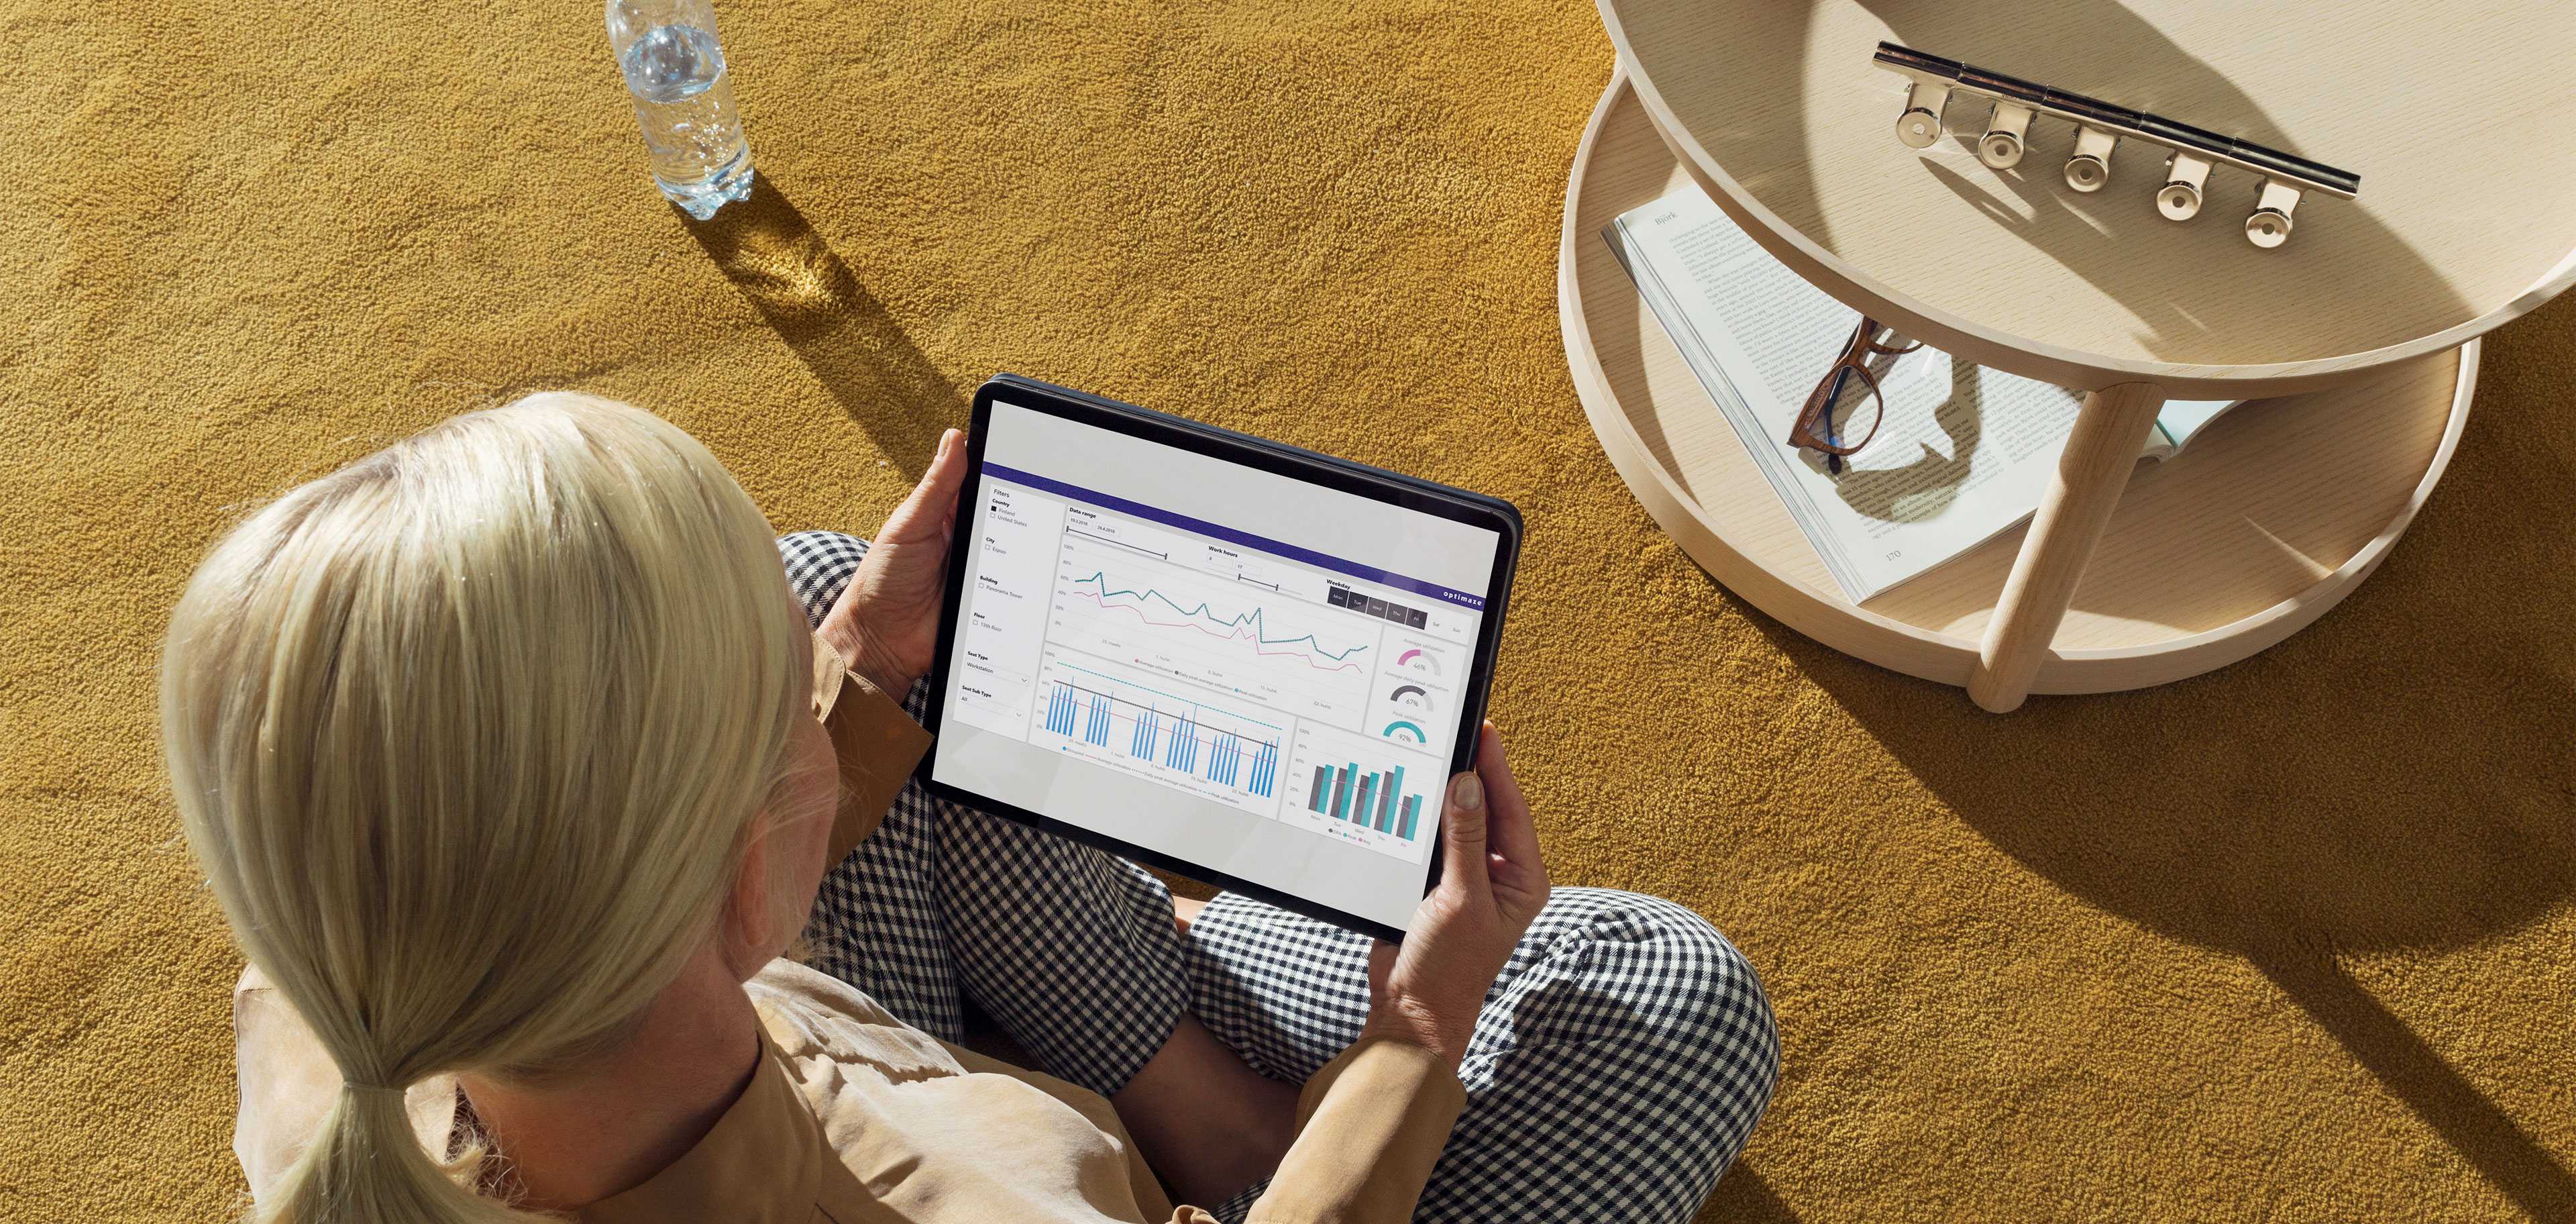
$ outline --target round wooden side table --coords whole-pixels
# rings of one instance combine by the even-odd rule
[[[1653,517],[1722,584],[1786,624],[1834,648],[1895,670],[1964,687],[1980,707],[2006,712],[2030,694],[2120,691],[2192,676],[2249,656],[2314,621],[2382,562],[2442,473],[2466,417],[2483,332],[2531,310],[2576,278],[2576,164],[2559,135],[2576,129],[2576,92],[2557,83],[2576,48],[2576,18],[2533,0],[2431,14],[2391,4],[2246,8],[2159,1],[2124,6],[1750,0],[1598,0],[1621,62],[1574,159],[1560,253],[1560,311],[1573,378],[1603,448]],[[1668,339],[1600,234],[1616,215],[1694,182],[1769,253],[1843,303],[1965,359],[2088,392],[2051,487],[2029,525],[1860,604],[1849,602]],[[2356,199],[2305,198],[2291,240],[2265,249],[2247,240],[2259,176],[2223,164],[2208,179],[2203,215],[2179,224],[2158,213],[2165,150],[2128,141],[2109,157],[2110,182],[2087,194],[2061,180],[2077,128],[2045,117],[2031,125],[2020,164],[1997,171],[1976,156],[1987,106],[1953,98],[1941,140],[1919,149],[1897,139],[1908,82],[1871,62],[1882,40],[2336,164],[2362,176]],[[2247,399],[2170,460],[2140,466],[2135,459],[2165,398]]]

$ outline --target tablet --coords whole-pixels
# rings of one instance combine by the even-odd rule
[[[1399,939],[1439,869],[1439,824],[1447,779],[1472,764],[1521,532],[1517,512],[1501,501],[1006,374],[976,393],[927,724],[936,738],[919,774],[932,793],[1381,938]]]

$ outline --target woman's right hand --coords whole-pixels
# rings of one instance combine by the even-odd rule
[[[1551,892],[1530,811],[1509,769],[1498,733],[1489,721],[1482,727],[1475,770],[1452,778],[1442,822],[1443,871],[1438,885],[1419,904],[1402,944],[1376,943],[1370,958],[1371,1010],[1361,1037],[1386,1036],[1427,1047],[1454,1070],[1460,1065],[1488,990]]]
[[[952,428],[943,432],[932,459],[913,492],[890,515],[873,537],[855,574],[817,630],[849,666],[890,697],[899,701],[932,665],[945,589],[946,566],[966,464],[965,435]]]

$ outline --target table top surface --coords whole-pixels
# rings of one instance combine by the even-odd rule
[[[2267,393],[2326,383],[2384,363],[2455,345],[2536,306],[2576,276],[2576,93],[2563,74],[2576,55],[2576,16],[2541,0],[2436,8],[2371,0],[2288,8],[2177,3],[2010,5],[1984,0],[1600,0],[1602,14],[1649,111],[1704,186],[1773,253],[1843,300],[1957,353],[2074,386],[2149,379],[2183,390]],[[2265,145],[2358,173],[2357,199],[2307,194],[2284,246],[2257,249],[2243,233],[2260,178],[2227,164],[2211,171],[2200,216],[2179,224],[2160,216],[2153,196],[2166,179],[2164,149],[2130,140],[2112,156],[2110,184],[2094,195],[2075,192],[2060,177],[2076,137],[2073,123],[2040,115],[2017,168],[1990,170],[1972,150],[1989,117],[1985,101],[1954,96],[1942,140],[1919,151],[1896,139],[1908,80],[1871,62],[1881,39]]]
[[[2341,385],[2242,407],[2221,416],[2172,458],[2137,465],[2058,631],[2038,692],[2099,691],[2173,680],[2242,658],[2305,623],[2354,587],[2388,551],[2449,460],[2475,379],[2476,348],[2432,353]],[[1601,445],[1644,506],[1690,555],[1735,593],[1799,632],[1886,667],[1956,685],[1965,682],[2025,534],[2015,527],[1916,578],[1855,605],[1847,600],[1795,517],[1644,300],[1601,232],[1613,218],[1690,184],[1627,83],[1614,79],[1577,155],[1560,254],[1560,309],[1573,379]],[[1978,479],[1979,469],[1926,448],[1902,479],[1926,505]],[[1951,450],[1972,449],[1986,423],[1972,406],[1939,424]],[[1900,505],[1856,485],[1849,491],[1864,514],[1901,515]]]

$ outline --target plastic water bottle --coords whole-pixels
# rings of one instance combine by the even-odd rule
[[[607,0],[605,16],[608,36],[633,102],[641,131],[650,152],[652,173],[663,195],[699,220],[708,219],[726,203],[748,197],[754,176],[752,160],[732,94],[710,0]]]

